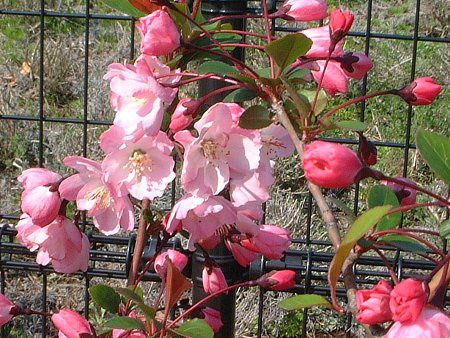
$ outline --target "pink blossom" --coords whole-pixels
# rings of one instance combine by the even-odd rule
[[[31,168],[22,172],[22,173],[18,178],[18,180],[22,185],[25,191],[30,191],[35,188],[41,186],[53,185],[58,183],[62,178],[62,176],[47,169],[43,168]]]
[[[341,66],[345,74],[350,77],[354,79],[360,80],[364,78],[368,71],[369,71],[373,68],[373,64],[370,58],[363,53],[355,52],[348,52],[343,55],[340,60]]]
[[[354,16],[353,13],[347,11],[343,11],[339,9],[333,9],[330,16],[330,23],[329,23],[331,35],[334,41],[339,41],[349,32],[354,20]]]
[[[141,45],[141,52],[148,55],[159,56],[167,55],[180,46],[180,34],[176,25],[168,13],[164,10],[157,10],[145,17],[140,18],[140,22],[136,26],[140,33],[142,38]]]
[[[330,61],[325,71],[322,83],[322,88],[330,95],[334,97],[337,93],[347,93],[349,88],[349,78],[342,68],[339,62],[335,61]],[[327,62],[323,60],[319,60],[314,63],[318,67],[313,67],[311,71],[314,78],[317,83],[320,83],[324,70],[325,62]]]
[[[267,259],[280,259],[284,256],[284,252],[287,250],[291,243],[291,238],[290,231],[274,225],[263,224],[259,228],[255,236],[249,237],[249,242],[255,246]]]
[[[218,103],[210,108],[194,126],[199,133],[199,137],[195,137],[188,131],[182,131],[175,134],[175,140],[181,143],[185,149],[181,180],[183,188],[189,193],[200,196],[220,193],[229,182],[231,177],[241,177],[249,172],[258,168],[260,155],[261,143],[256,133],[244,130],[234,125],[231,113],[234,106],[224,103]]]
[[[184,195],[175,205],[172,210],[165,230],[171,234],[178,230],[178,222],[182,220],[183,228],[189,231],[190,235],[189,244],[189,250],[195,250],[194,244],[203,239],[206,239],[214,235],[215,231],[222,225],[235,223],[236,217],[236,213],[231,203],[221,196],[210,196],[207,198],[202,198],[190,195]]]
[[[434,79],[430,77],[423,77],[415,79],[410,85],[405,87],[398,91],[398,94],[408,103],[412,105],[427,105],[432,104],[441,91],[442,87],[434,81]]]
[[[307,179],[318,186],[326,188],[345,188],[353,184],[356,175],[362,167],[362,165],[356,153],[352,150],[339,144],[321,141],[315,141],[305,147],[305,151],[302,160],[302,165]]]
[[[171,121],[169,127],[172,132],[175,133],[184,129],[188,127],[193,121],[193,117],[191,109],[195,106],[197,102],[190,98],[182,98],[179,102],[174,112],[171,117]]]
[[[181,273],[188,263],[188,257],[180,252],[175,250],[169,249],[169,250],[157,256],[154,263],[154,268],[157,273],[161,278],[164,281],[167,273],[167,263],[166,259],[168,258]]]
[[[256,281],[259,286],[273,290],[281,291],[293,288],[295,285],[296,274],[295,271],[289,270],[281,270],[279,271],[272,271],[266,274],[261,277]]]
[[[112,338],[145,338],[148,336],[142,332],[138,330],[133,330],[129,331],[120,329],[114,329],[112,332]],[[135,311],[131,311],[129,315],[130,318],[138,318]]]
[[[417,193],[417,191],[409,187],[407,187],[403,185],[392,182],[386,181],[382,181],[381,183],[391,188],[392,190],[396,195],[400,202],[400,205],[403,206],[411,205],[416,203]],[[416,185],[416,183],[415,182],[403,177],[397,177],[397,180],[414,185]]]
[[[228,239],[225,242],[225,243],[228,249],[233,255],[236,260],[241,266],[245,267],[252,263],[257,257],[259,255],[254,251],[252,251],[243,247],[239,244],[233,242]]]
[[[306,21],[321,20],[327,17],[328,3],[324,0],[288,0],[283,4],[282,8],[286,13],[287,18],[293,20],[302,21]]]
[[[389,306],[390,294],[392,287],[386,280],[381,280],[373,289],[367,290],[358,290],[356,294],[356,299],[359,312],[356,319],[361,323],[369,325],[373,325],[383,323],[392,320],[392,313]]]
[[[224,275],[221,269],[217,267],[209,267],[205,266],[203,269],[202,276],[203,288],[206,293],[211,294],[219,291],[224,289],[228,287],[228,285]]]
[[[307,36],[313,43],[310,49],[305,56],[309,58],[315,58],[317,57],[326,58],[328,55],[331,43],[330,32],[329,26],[323,26],[316,28],[312,28],[301,31],[301,33]],[[339,56],[344,54],[343,47],[343,43],[341,40],[336,46],[331,56]]]
[[[203,315],[204,315],[204,319],[213,330],[216,334],[224,325],[221,320],[221,315],[220,311],[214,309],[209,307],[205,307],[202,311]]]
[[[62,309],[59,313],[53,314],[51,318],[53,323],[59,331],[59,338],[92,338],[96,337],[95,332],[89,323],[86,319],[76,312],[68,309]]]
[[[62,197],[70,201],[76,200],[78,210],[88,210],[88,216],[93,217],[94,224],[103,234],[110,235],[117,233],[121,227],[125,230],[130,231],[134,229],[134,208],[126,193],[123,188],[109,183],[105,181],[102,169],[101,164],[92,160],[77,156],[71,156],[64,159],[64,163],[68,166],[78,171],[78,173],[69,177],[62,182],[59,188]]]
[[[216,233],[211,236],[205,239],[200,240],[198,243],[201,247],[205,249],[210,250],[214,249],[220,242],[221,241],[221,237],[217,234]]]
[[[419,316],[428,299],[428,295],[425,289],[425,284],[421,281],[409,278],[402,281],[394,287],[391,293],[390,306],[393,316],[393,320],[399,322],[408,322],[415,321]]]
[[[431,306],[426,306],[415,320],[408,322],[395,322],[389,330],[385,338],[443,338],[450,337],[450,320],[449,316],[440,310]]]
[[[112,107],[117,113],[114,120],[114,124],[124,129],[125,134],[136,139],[140,138],[143,134],[152,135],[156,135],[161,127],[165,108],[171,104],[177,92],[177,89],[164,86],[173,84],[178,82],[180,78],[177,74],[178,71],[173,71],[167,66],[160,62],[156,57],[141,55],[134,65],[111,64],[108,68],[108,72],[103,78],[110,81],[111,95],[111,103]],[[172,74],[174,76],[166,76]]]
[[[134,197],[141,200],[146,198],[152,200],[156,197],[162,196],[167,186],[175,177],[173,170],[175,164],[171,154],[173,148],[173,144],[164,132],[160,132],[155,136],[144,136],[136,142],[127,141],[118,149],[112,151],[107,155],[102,164],[102,168],[105,173],[105,181],[113,185],[121,185]]]
[[[7,323],[14,317],[12,313],[11,315],[11,309],[12,311],[15,306],[15,304],[10,301],[7,297],[0,293],[0,327],[1,327]]]

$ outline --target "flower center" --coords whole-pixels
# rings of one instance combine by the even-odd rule
[[[286,146],[280,141],[277,138],[273,137],[262,137],[261,140],[266,151],[267,155],[271,155],[275,156],[276,154],[276,149],[279,148],[286,148]]]
[[[129,170],[129,171],[139,177],[143,175],[146,169],[147,170],[151,171],[152,162],[151,158],[147,155],[147,153],[139,149],[134,151],[133,151],[132,155],[129,157],[129,161],[127,165],[126,166]]]
[[[148,101],[148,99],[146,98],[139,98],[132,96],[131,96],[128,98],[136,104],[140,106],[144,106]]]
[[[102,186],[95,189],[88,193],[85,197],[86,199],[91,201],[94,200],[98,208],[103,209],[110,207],[112,201],[110,193],[108,189],[107,189],[103,186]]]
[[[224,148],[217,143],[216,141],[212,140],[204,140],[201,144],[203,151],[203,153],[208,162],[212,163],[213,165],[217,165],[217,162],[221,160],[223,158],[224,154]]]

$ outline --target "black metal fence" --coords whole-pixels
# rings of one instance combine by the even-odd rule
[[[46,1],[40,0],[38,9],[13,9],[7,5],[0,9],[1,17],[33,18],[39,18],[39,58],[37,116],[5,114],[1,112],[0,121],[28,121],[38,126],[38,165],[44,165],[44,144],[45,134],[44,123],[50,122],[77,125],[82,125],[82,154],[89,157],[88,140],[89,136],[88,127],[94,125],[109,125],[110,121],[89,119],[89,69],[91,26],[91,20],[116,20],[129,21],[131,33],[129,55],[130,59],[134,58],[135,19],[123,15],[91,13],[91,8],[94,1],[86,0],[84,12],[58,12],[47,10]],[[67,19],[78,19],[84,21],[84,70],[82,104],[83,109],[81,118],[72,117],[64,118],[46,116],[44,86],[45,82],[44,53],[45,31],[48,18]],[[310,194],[306,199],[304,211],[307,216],[303,235],[293,241],[293,246],[302,248],[288,251],[284,261],[271,261],[259,260],[243,273],[244,278],[254,278],[270,270],[287,268],[296,270],[298,274],[297,283],[295,291],[299,293],[316,293],[328,295],[327,276],[328,265],[333,257],[329,242],[315,237],[313,219],[316,211]],[[89,317],[89,298],[88,289],[93,277],[125,279],[130,265],[135,238],[129,237],[104,236],[91,234],[89,237],[92,245],[89,270],[85,273],[78,273],[84,291],[84,314]],[[18,214],[6,214],[0,209],[0,255],[1,293],[5,292],[9,274],[18,272],[40,276],[42,310],[47,311],[48,294],[47,289],[49,277],[54,273],[51,267],[44,267],[36,264],[32,255],[14,240],[15,232],[13,225],[18,219]],[[374,43],[385,40],[397,40],[409,43],[410,53],[410,80],[415,79],[419,42],[427,42],[439,44],[448,44],[450,39],[446,37],[421,36],[420,32],[421,0],[415,1],[415,12],[410,14],[413,20],[413,29],[411,34],[402,35],[372,31],[374,1],[368,0],[365,14],[365,29],[350,33],[363,44],[364,53],[370,55]],[[374,142],[379,146],[401,149],[403,153],[403,175],[407,176],[411,153],[414,148],[412,130],[414,110],[411,106],[405,108],[407,117],[399,133],[404,136],[402,141]],[[379,258],[370,256],[361,258],[354,267],[358,284],[374,284],[377,278],[390,276],[382,267],[383,263]],[[242,12],[244,10],[255,12],[261,10],[260,1],[205,1],[205,14],[213,15]],[[413,270],[431,271],[434,265],[426,261],[403,257],[401,251],[391,260],[399,276],[404,277]],[[265,290],[260,290],[257,326],[257,336],[262,337],[264,329],[264,304],[267,296]],[[283,21],[274,21],[272,27],[275,32],[293,31],[299,28],[283,26]],[[143,260],[149,259],[156,250],[157,240],[152,240],[146,249]],[[354,195],[354,211],[359,212],[360,190],[357,186]],[[298,335],[303,337],[307,336],[308,312],[304,310],[303,331]],[[43,317],[40,331],[43,338],[48,335],[48,324]],[[370,86],[367,76],[363,81],[360,90],[360,94],[365,94]],[[351,336],[352,317],[347,318],[345,330],[347,336]],[[360,119],[366,120],[366,103],[360,105]],[[157,275],[150,272],[145,280],[159,281]],[[349,143],[357,143],[352,139],[332,139]],[[338,289],[339,296],[345,297],[344,289]],[[172,242],[169,246],[180,247],[180,242]],[[175,184],[172,188],[172,205],[174,201]],[[230,328],[225,336],[231,336],[234,329]],[[271,1],[272,10],[276,5],[277,1]],[[0,195],[5,196],[9,191],[2,191]]]

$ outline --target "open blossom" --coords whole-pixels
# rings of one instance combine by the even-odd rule
[[[385,280],[381,280],[373,289],[362,290],[358,290],[356,294],[356,299],[359,312],[358,311],[357,320],[361,323],[371,325],[382,323],[392,320],[392,313],[389,306],[390,296],[392,289],[391,285]]]
[[[324,0],[288,0],[283,4],[282,8],[285,13],[285,18],[293,20],[302,21],[306,21],[321,20],[327,17],[328,3]]]
[[[142,38],[141,45],[141,52],[148,55],[159,56],[167,55],[180,46],[180,34],[176,25],[168,13],[164,10],[157,10],[145,17],[140,18],[140,22],[136,26],[140,33]]]
[[[283,257],[284,253],[291,244],[291,236],[289,231],[280,227],[272,225],[262,224],[259,228],[255,236],[251,236],[248,240],[251,245],[253,246],[268,259],[279,259]],[[245,245],[242,246],[246,247]]]
[[[356,153],[352,150],[339,144],[321,141],[315,141],[306,146],[302,161],[302,165],[307,179],[318,186],[326,188],[345,188],[353,184],[356,175],[362,167],[362,165]]]
[[[300,31],[310,39],[311,39],[313,43],[309,51],[305,55],[306,57],[311,58],[320,57],[324,58],[328,56],[329,51],[331,43],[330,33],[330,29],[328,25],[316,28],[312,28]],[[343,46],[343,42],[341,41],[337,43],[337,44],[331,56],[339,56],[344,54]]]
[[[171,156],[171,152],[173,148],[173,144],[164,132],[158,132],[157,136],[144,136],[135,142],[131,141],[125,141],[117,150],[109,149],[110,151],[102,163],[102,168],[105,173],[105,178],[106,182],[116,185],[121,185],[134,197],[140,200],[144,199],[148,199],[152,200],[156,197],[162,196],[167,186],[175,177],[173,170],[175,162]],[[102,141],[106,142],[104,137]]]
[[[293,288],[295,285],[295,281],[296,275],[295,271],[291,270],[282,270],[278,271],[272,271],[266,274],[261,277],[256,281],[259,286],[273,290],[281,291]]]
[[[109,235],[117,233],[120,228],[130,231],[134,228],[134,207],[125,192],[120,193],[121,188],[115,185],[105,182],[101,164],[92,160],[77,156],[71,156],[64,159],[64,163],[68,166],[78,171],[78,173],[69,177],[62,182],[59,188],[62,197],[70,201],[76,201],[78,210],[88,210],[88,216],[93,217],[94,225],[103,233]]]
[[[171,104],[177,92],[176,88],[165,87],[164,85],[169,85],[178,82],[180,78],[177,74],[178,71],[173,71],[157,59],[157,57],[142,55],[137,59],[135,65],[121,64],[115,63],[110,65],[104,79],[110,81],[111,92],[110,97],[112,107],[117,113],[114,120],[114,124],[124,129],[126,135],[131,136],[135,139],[140,138],[143,134],[152,135],[157,134],[161,127],[165,108]],[[166,76],[172,74],[174,76]]]
[[[185,149],[181,180],[183,188],[189,193],[200,196],[220,193],[233,177],[239,177],[258,168],[259,164],[261,144],[260,140],[256,133],[239,128],[233,122],[231,113],[232,109],[231,105],[226,103],[218,103],[210,108],[194,126],[199,135],[196,139],[189,131],[182,131],[175,134],[175,140],[181,143]]]
[[[220,311],[214,309],[209,307],[204,307],[206,308],[202,309],[202,313],[204,316],[203,320],[204,319],[213,330],[216,333],[222,328],[224,324],[221,320],[221,315]]]
[[[224,289],[228,287],[228,285],[224,275],[221,269],[217,267],[210,267],[204,266],[202,274],[202,278],[203,288],[205,292],[211,294],[219,291]]]
[[[167,272],[167,260],[168,258],[181,273],[186,266],[188,262],[188,257],[180,252],[175,250],[169,249],[169,250],[157,256],[154,263],[154,268],[157,273],[161,278],[163,280],[165,280]]]
[[[425,284],[421,281],[409,278],[402,281],[394,287],[391,293],[390,306],[393,316],[393,320],[399,322],[408,322],[415,321],[420,314],[428,299],[428,294],[425,289]]]
[[[86,319],[76,312],[68,309],[63,309],[57,313],[52,315],[51,319],[54,324],[59,331],[59,338],[92,338],[96,337],[94,330]]]
[[[29,215],[33,220],[34,224],[41,226],[44,226],[52,222],[58,215],[61,204],[61,199],[59,195],[57,187],[62,178],[59,174],[53,172],[43,168],[32,168],[27,170],[26,170],[18,177],[18,181],[22,184],[23,188],[21,208],[23,212]]]
[[[415,79],[410,85],[405,87],[398,91],[398,94],[408,103],[412,105],[427,105],[432,104],[441,91],[442,87],[434,81],[434,79],[430,77],[423,77]]]
[[[385,338],[443,338],[450,337],[450,317],[440,310],[431,306],[426,306],[415,320],[407,322],[395,322],[389,330]]]
[[[233,224],[236,219],[236,213],[230,201],[227,200],[221,196],[211,196],[207,198],[203,198],[190,195],[184,195],[175,205],[172,210],[166,227],[166,231],[171,234],[178,230],[178,225],[181,220],[182,226],[190,232],[189,247],[190,251],[195,249],[194,244],[201,240],[211,237],[220,226],[227,224]]]
[[[88,267],[90,242],[86,235],[79,230],[73,222],[63,216],[59,216],[50,224],[44,227],[40,227],[34,224],[29,216],[24,213],[21,218],[16,227],[18,232],[17,237],[22,245],[26,246],[30,251],[34,251],[38,250],[36,260],[38,264],[45,265],[52,263],[53,267],[57,272],[68,273],[73,273],[79,270],[86,271]]]
[[[390,187],[397,197],[399,201],[401,206],[405,206],[415,204],[416,202],[417,195],[417,191],[411,188],[397,183],[386,181],[382,181],[381,183],[386,186]],[[397,180],[403,181],[403,182],[415,185],[416,183],[413,181],[403,177],[397,177]]]
[[[174,112],[171,117],[171,121],[169,127],[171,131],[175,133],[184,129],[188,127],[192,123],[193,119],[191,109],[196,105],[197,101],[190,98],[182,98],[179,102]]]
[[[1,327],[7,323],[13,318],[13,314],[11,314],[11,310],[15,307],[15,304],[10,301],[7,297],[0,293],[0,327]]]

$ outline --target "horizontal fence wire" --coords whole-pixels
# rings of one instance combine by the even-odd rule
[[[130,59],[134,59],[135,19],[124,15],[91,13],[92,1],[86,0],[83,12],[60,12],[47,10],[45,0],[39,0],[39,10],[24,10],[5,8],[0,8],[0,15],[4,17],[39,18],[39,82],[37,116],[5,114],[0,113],[0,120],[17,122],[24,121],[35,123],[38,127],[38,165],[44,165],[44,123],[50,122],[82,126],[82,154],[89,157],[88,126],[107,126],[113,123],[109,120],[98,120],[89,118],[89,60],[91,20],[103,20],[128,21],[131,28],[129,55]],[[84,19],[84,39],[82,115],[80,118],[62,118],[45,116],[45,89],[44,49],[46,25],[46,18],[69,19]],[[307,249],[288,250],[283,261],[266,261],[262,259],[254,263],[245,274],[244,278],[255,278],[268,271],[275,269],[294,269],[297,273],[297,283],[293,291],[300,293],[314,293],[329,296],[329,288],[327,284],[327,275],[328,267],[333,257],[333,253],[322,249],[331,247],[330,241],[316,238],[312,235],[314,203],[310,194],[304,211],[307,215],[305,238],[293,239],[293,245],[301,245]],[[91,245],[89,271],[77,274],[83,287],[84,313],[89,318],[89,289],[92,278],[119,279],[126,279],[135,238],[89,234]],[[0,209],[0,291],[4,294],[7,284],[7,275],[12,272],[39,275],[41,286],[41,311],[47,311],[48,295],[48,278],[55,273],[52,268],[38,265],[33,254],[18,244],[14,239],[16,232],[12,226],[18,219],[20,215],[5,213]],[[395,40],[411,42],[411,61],[410,80],[415,79],[419,42],[441,43],[448,44],[450,39],[446,37],[421,36],[419,32],[421,9],[421,0],[415,2],[414,30],[412,35],[381,33],[372,31],[373,0],[367,0],[366,31],[352,31],[349,36],[364,39],[364,53],[370,56],[374,39],[387,40]],[[363,256],[356,263],[354,270],[359,285],[373,285],[381,278],[389,278],[389,274],[381,268],[385,265],[378,257]],[[405,137],[404,142],[374,141],[375,146],[401,149],[403,153],[403,176],[407,177],[410,150],[415,148],[411,135],[411,128],[414,114],[412,106],[408,106],[404,133]],[[430,262],[420,259],[405,258],[399,250],[395,256],[389,259],[401,278],[411,276],[418,271],[429,272],[435,267]],[[262,288],[259,292],[257,337],[262,337],[264,332],[264,308],[266,293]],[[272,20],[273,33],[294,32],[300,30],[295,27],[287,27],[282,20]],[[261,13],[261,1],[248,1],[248,13]],[[354,210],[357,214],[360,207],[360,189],[357,185],[354,195]],[[346,138],[326,138],[330,141],[356,145],[358,140]],[[48,323],[43,315],[40,332],[42,337],[48,337]],[[302,338],[307,336],[308,311],[304,310]],[[206,13],[210,15],[240,14],[231,10],[221,10]],[[368,80],[367,75],[361,83],[360,95],[366,94],[368,90]],[[146,274],[145,280],[159,282],[159,278],[153,270]],[[351,336],[352,318],[349,316],[344,329],[347,336]],[[366,120],[366,105],[363,101],[360,110],[360,121]],[[174,202],[176,186],[173,182],[171,194],[171,206]],[[157,243],[150,243],[146,254],[150,256]],[[338,296],[345,300],[345,289],[338,288]],[[279,1],[269,1],[273,9],[283,3]],[[180,243],[169,243],[167,247],[179,247]],[[92,224],[84,217],[84,226]],[[224,4],[238,1],[216,1]],[[4,329],[1,336],[6,337]]]

